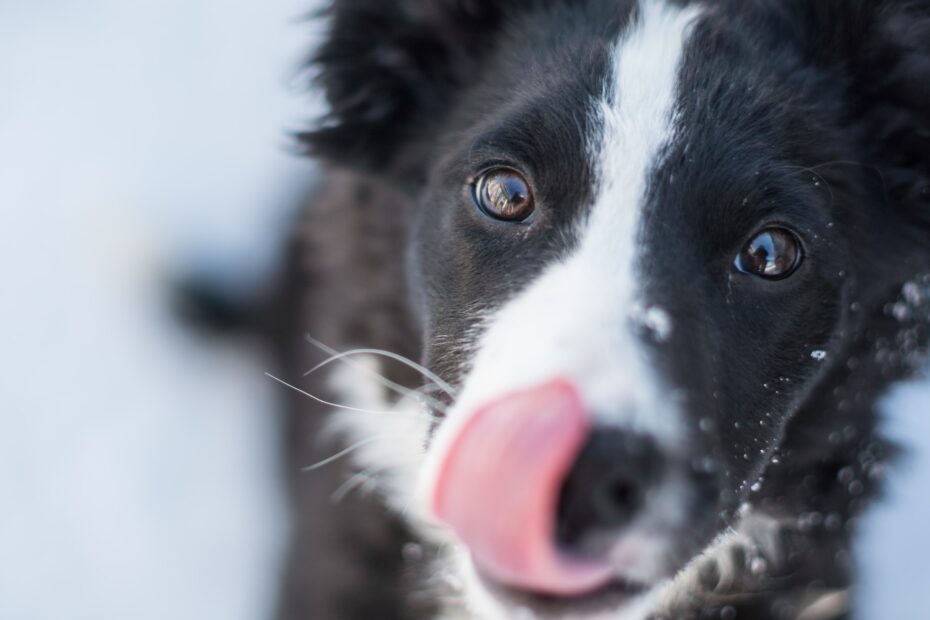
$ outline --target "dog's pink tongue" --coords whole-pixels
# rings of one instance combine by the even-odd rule
[[[555,545],[555,521],[560,489],[587,436],[588,418],[577,391],[567,381],[557,380],[541,387],[509,396],[488,405],[475,413],[459,431],[445,455],[431,498],[434,515],[450,526],[472,553],[475,563],[484,574],[508,586],[546,594],[568,596],[584,594],[605,585],[610,579],[609,567],[570,560],[561,555]]]

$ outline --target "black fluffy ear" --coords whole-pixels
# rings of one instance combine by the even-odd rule
[[[450,99],[468,74],[493,45],[494,32],[501,18],[499,4],[493,0],[335,0],[328,12],[328,31],[324,42],[312,59],[319,85],[324,91],[330,110],[320,127],[299,135],[309,154],[357,168],[381,168],[388,165],[403,145],[414,138],[446,111]]]
[[[814,16],[818,31],[812,36],[829,62],[839,68],[847,81],[850,94],[850,125],[858,135],[867,163],[880,169],[888,196],[912,220],[930,227],[930,0],[797,0],[805,3]]]

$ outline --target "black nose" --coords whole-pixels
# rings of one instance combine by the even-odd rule
[[[629,524],[642,509],[650,488],[661,476],[662,460],[660,452],[653,439],[617,429],[599,429],[592,434],[564,483],[558,507],[556,536],[559,546],[572,551],[584,551],[585,542],[595,535],[616,532]]]

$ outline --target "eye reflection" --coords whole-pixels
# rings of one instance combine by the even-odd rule
[[[740,272],[770,280],[778,280],[786,278],[793,274],[798,268],[803,260],[802,251],[797,236],[792,232],[783,228],[770,228],[763,231],[753,238],[743,249],[736,258],[735,265]]]
[[[508,168],[496,168],[483,173],[476,181],[473,188],[473,198],[477,206],[487,215],[495,219],[513,222],[520,222],[525,220],[535,211],[535,205],[533,193],[523,175],[516,171]]]

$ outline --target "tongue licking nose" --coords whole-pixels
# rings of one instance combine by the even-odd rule
[[[555,545],[555,525],[560,490],[589,433],[589,419],[578,392],[568,381],[558,379],[540,387],[508,396],[487,405],[474,413],[453,439],[443,458],[430,498],[433,514],[450,527],[471,552],[476,566],[487,576],[507,586],[549,595],[576,596],[598,589],[610,582],[611,572],[607,565],[585,562],[565,557]]]

